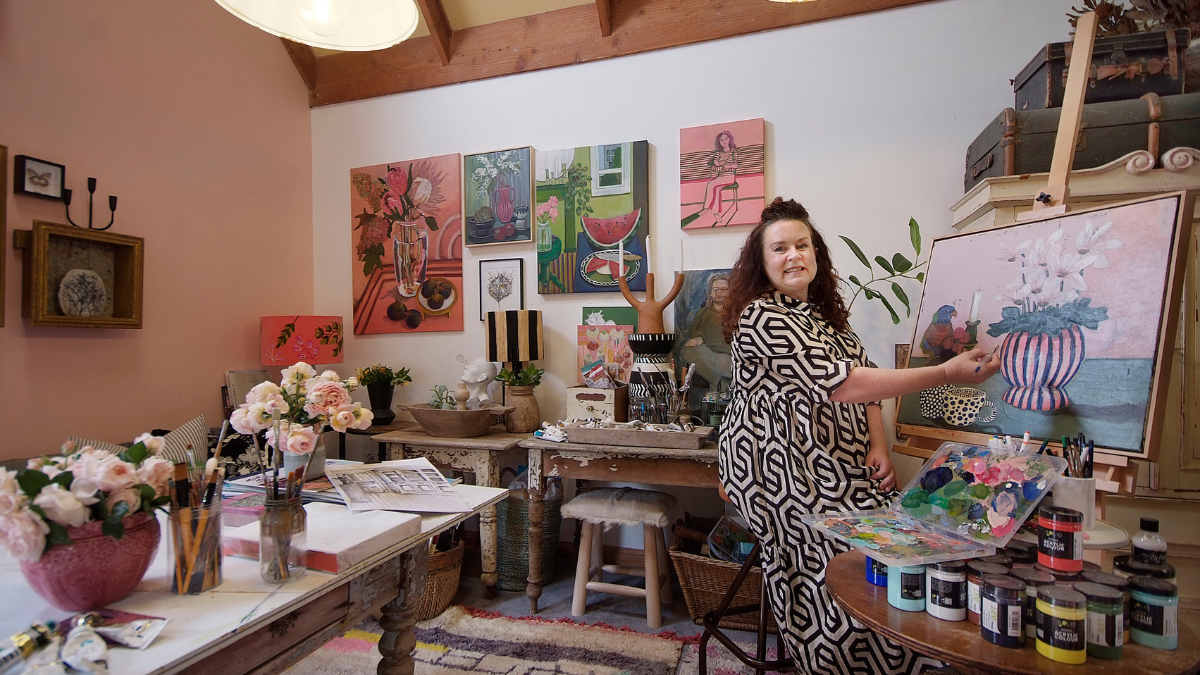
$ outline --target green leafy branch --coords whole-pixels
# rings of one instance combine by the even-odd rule
[[[586,168],[580,163],[574,163],[568,167],[567,173],[566,196],[567,203],[573,211],[577,219],[581,219],[583,216],[593,214],[593,209],[589,203],[591,199],[590,174]]]
[[[289,323],[285,324],[278,337],[275,344],[276,348],[281,348],[286,344],[293,334],[296,328],[295,322],[298,318],[298,316]]]
[[[902,279],[914,279],[920,282],[924,281],[925,273],[919,270],[927,265],[928,261],[915,263],[899,252],[895,253],[890,260],[882,255],[876,255],[874,261],[881,271],[880,276],[876,276],[876,269],[861,248],[852,240],[844,235],[840,238],[846,243],[860,262],[867,267],[871,275],[870,280],[862,281],[855,275],[848,275],[848,283],[854,292],[847,306],[848,311],[861,294],[868,300],[879,299],[888,311],[894,324],[900,324],[900,317],[885,293],[888,289],[905,308],[907,317],[911,317],[911,302],[907,293],[897,280]],[[913,217],[908,222],[910,239],[913,249],[913,260],[919,260],[922,242],[920,227]]]
[[[334,345],[333,356],[338,356],[342,350],[343,344],[342,328],[341,323],[336,321],[324,326],[317,327],[315,331],[315,337],[321,344]]]

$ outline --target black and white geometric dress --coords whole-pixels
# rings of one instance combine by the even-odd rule
[[[846,615],[830,598],[824,584],[825,568],[832,557],[848,548],[804,525],[798,518],[811,513],[879,509],[885,504],[870,477],[874,470],[864,464],[870,444],[866,405],[830,402],[829,397],[855,367],[874,367],[853,331],[837,332],[820,317],[817,308],[776,291],[751,303],[742,314],[732,342],[734,392],[721,429],[719,470],[724,489],[763,545],[762,562],[773,614],[800,672],[825,674],[914,672],[941,665],[873,633]]]

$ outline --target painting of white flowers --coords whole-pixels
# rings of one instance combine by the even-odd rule
[[[1181,196],[1176,194],[937,239],[933,245],[913,339],[909,367],[939,364],[975,347],[999,351],[1001,372],[976,387],[943,386],[903,397],[896,413],[900,434],[906,425],[1020,437],[1027,429],[1037,439],[1084,434],[1106,449],[1144,456],[1161,419],[1170,344],[1177,319],[1184,254],[1179,253]]]
[[[533,192],[532,177],[532,147],[524,147],[507,150],[466,155],[463,164],[464,201],[466,208],[463,228],[466,246],[532,241],[530,203]]]
[[[463,304],[462,241],[459,154],[436,157],[351,169],[351,219],[354,334],[463,331],[464,311]]]

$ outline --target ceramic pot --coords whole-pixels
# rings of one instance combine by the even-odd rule
[[[373,425],[388,425],[394,421],[396,414],[392,409],[392,402],[394,394],[395,386],[389,383],[373,383],[366,385],[371,408],[373,415]]]
[[[534,386],[505,386],[506,405],[512,406],[513,410],[505,415],[505,427],[508,432],[515,433],[531,433],[540,428],[541,420],[539,405],[533,393]]]
[[[307,460],[308,464],[305,474],[305,481],[315,480],[323,475],[326,456],[324,429],[317,429],[317,443],[311,455]],[[283,463],[282,468],[285,473],[298,469],[304,464],[306,457],[300,454],[287,452],[283,452]]]
[[[72,544],[51,546],[37,562],[21,561],[22,573],[32,588],[45,600],[61,610],[75,612],[99,608],[116,602],[130,595],[141,580],[156,552],[160,541],[160,527],[156,518],[143,511],[124,519],[125,531],[120,541],[101,533],[102,521],[67,528]]]
[[[1024,410],[1050,411],[1070,406],[1070,400],[1065,388],[1078,372],[1086,354],[1084,336],[1078,324],[1072,324],[1070,329],[1062,331],[1057,337],[1046,334],[1033,335],[1026,332],[1008,333],[1001,346],[1001,374],[1010,387],[1003,396],[1003,400],[1011,406]]]
[[[634,355],[632,369],[629,376],[629,393],[631,397],[648,397],[665,398],[671,391],[670,365],[668,359],[675,344],[676,334],[658,333],[635,333],[627,337],[629,347]]]

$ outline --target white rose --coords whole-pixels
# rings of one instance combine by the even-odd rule
[[[246,395],[245,400],[245,404],[252,404],[262,402],[271,397],[278,395],[280,392],[280,387],[270,382],[262,382],[251,389]]]
[[[136,485],[137,479],[133,465],[115,456],[111,456],[107,459],[103,460],[95,467],[94,480],[98,488],[106,493],[110,493]]]
[[[356,429],[366,429],[371,426],[373,419],[373,413],[370,409],[362,408],[361,404],[356,403],[354,411],[355,416],[358,422],[355,426]]]
[[[234,429],[242,434],[252,434],[267,428],[271,421],[271,415],[266,412],[265,405],[261,403],[240,405],[231,415],[230,422]]]
[[[277,413],[280,417],[287,415],[289,411],[289,406],[285,398],[280,394],[277,394],[264,400],[255,406],[261,406],[263,411],[262,416],[266,418],[273,418]]]
[[[5,516],[0,516],[0,540],[10,555],[18,559],[30,561],[36,561],[40,558],[45,547],[45,536],[49,531],[49,526],[28,508],[24,508]]]
[[[340,377],[337,372],[331,369],[323,371],[320,375],[320,377],[328,381],[337,382],[341,382]]]
[[[24,494],[20,491],[15,479],[16,477],[16,472],[0,468],[0,516],[6,516],[18,510],[23,504],[25,500]]]
[[[152,455],[156,455],[160,454],[165,446],[165,442],[162,437],[154,436],[149,433],[145,433],[134,439],[134,444],[143,443],[147,450]]]
[[[354,406],[350,405],[343,405],[335,412],[330,416],[329,421],[331,427],[338,433],[345,433],[347,429],[353,426],[357,421],[354,411]]]
[[[88,520],[89,514],[88,510],[72,492],[54,482],[42,488],[32,503],[41,508],[48,518],[54,522],[67,526],[77,527],[82,525]]]
[[[316,371],[311,365],[305,362],[300,362],[285,369],[282,374],[282,381],[283,389],[292,394],[304,391],[304,383],[309,379],[316,376]]]
[[[167,494],[167,488],[173,469],[172,463],[159,457],[149,457],[138,467],[136,474],[139,482],[147,484],[155,490],[156,496],[161,496]]]
[[[127,504],[129,509],[126,515],[132,514],[140,508],[141,504],[141,497],[139,491],[132,488],[125,488],[113,492],[108,496],[107,505],[110,513],[121,503]]]
[[[352,376],[345,381],[345,385],[348,391],[352,391],[357,388],[358,388],[359,384],[358,377]]]

